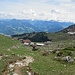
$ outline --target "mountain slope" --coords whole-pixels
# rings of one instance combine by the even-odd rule
[[[68,31],[69,32],[71,32],[71,34],[73,34],[74,31],[74,34],[75,34],[75,25],[72,25],[58,32],[52,33],[38,32],[40,33],[27,33],[19,35],[12,35],[12,37],[17,37],[19,39],[30,39],[32,41],[39,42],[43,42],[51,40],[52,41],[56,41],[69,40],[75,40],[75,35],[74,35],[69,35]]]
[[[66,55],[71,55],[71,53],[73,54],[72,57],[75,57],[75,40],[70,40],[58,42],[53,42],[49,45],[43,46],[38,47],[38,50],[36,51],[32,51],[32,49],[29,45],[28,47],[23,45],[24,44],[21,44],[18,40],[12,39],[9,37],[5,37],[7,36],[0,35],[0,57],[3,57],[0,60],[0,75],[12,75],[17,68],[12,67],[14,64],[14,62],[18,62],[22,60],[22,59],[26,59],[27,57],[25,56],[30,56],[34,58],[35,59],[34,62],[29,64],[29,68],[31,69],[28,69],[28,66],[26,66],[22,67],[19,69],[22,73],[23,75],[27,75],[28,70],[29,71],[34,72],[36,73],[34,74],[39,73],[39,75],[60,75],[58,74],[67,75],[75,75],[75,60],[74,63],[71,63],[59,60],[60,59],[56,60],[55,57],[55,56],[59,58],[60,57],[56,55],[58,54],[56,52],[54,52],[58,50],[63,52],[63,50],[61,50],[61,48],[65,48],[65,50],[63,55],[66,54],[64,55],[68,54]],[[43,56],[43,52],[44,54],[47,50],[47,53],[48,55]],[[2,73],[5,69],[6,73],[4,74]],[[18,65],[19,63],[19,67],[21,66],[19,62],[18,64],[15,65]],[[54,51],[53,53],[52,50],[54,50]],[[11,67],[11,69],[8,68]],[[67,48],[64,47],[69,47]],[[62,57],[64,56],[62,56],[60,56]],[[27,69],[25,68],[27,67]],[[23,62],[24,64],[24,61]]]
[[[75,32],[75,24],[73,25],[72,25],[60,31],[61,32],[65,33],[70,32]]]
[[[27,33],[19,35],[12,35],[11,37],[15,38],[13,37],[15,37],[19,39],[29,39],[34,42],[42,42],[49,41],[48,36],[47,38],[47,33],[43,32],[37,32],[39,33],[32,32],[34,33]]]

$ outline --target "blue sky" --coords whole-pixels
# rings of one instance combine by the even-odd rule
[[[51,19],[55,20],[66,21],[70,21],[75,22],[75,15],[74,17],[75,13],[75,0],[0,0],[0,18],[3,19],[10,19],[14,18],[19,19],[30,19],[34,20],[34,19],[49,20],[53,20]]]

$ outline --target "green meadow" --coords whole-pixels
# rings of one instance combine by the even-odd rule
[[[75,62],[71,63],[59,61],[54,60],[54,58],[56,55],[55,53],[51,53],[51,52],[47,55],[43,56],[43,54],[42,56],[43,52],[53,50],[61,50],[65,48],[67,52],[68,51],[67,47],[68,48],[71,48],[71,49],[69,49],[69,52],[70,51],[73,53],[73,57],[75,55],[75,51],[74,51],[75,49],[74,49],[71,51],[71,50],[73,46],[74,48],[75,44],[75,40],[66,40],[53,42],[50,44],[45,46],[41,46],[37,48],[39,49],[36,51],[32,51],[32,47],[28,46],[24,46],[23,43],[22,43],[18,40],[16,40],[12,38],[2,35],[0,35],[0,56],[4,56],[0,59],[0,75],[2,75],[2,71],[4,70],[6,65],[8,64],[6,63],[12,60],[13,61],[17,59],[21,59],[21,57],[19,57],[20,55],[23,56],[30,56],[34,58],[34,61],[28,65],[33,69],[31,70],[40,74],[38,75],[75,75]],[[22,68],[23,75],[27,75],[25,66],[24,68]]]

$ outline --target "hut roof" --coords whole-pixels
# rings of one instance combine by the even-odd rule
[[[26,43],[30,43],[32,42],[28,39],[22,41],[25,43],[26,41]]]

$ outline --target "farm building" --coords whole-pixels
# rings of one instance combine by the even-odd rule
[[[23,41],[24,45],[30,45],[31,41],[28,39],[24,40]]]
[[[44,43],[36,43],[37,46],[44,46]]]

